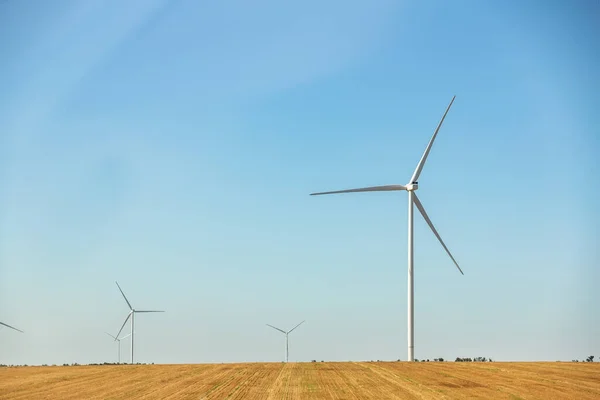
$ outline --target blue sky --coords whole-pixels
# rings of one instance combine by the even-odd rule
[[[124,2],[59,0],[51,2],[0,2],[0,286],[0,320],[27,331],[24,335],[0,329],[0,363],[108,362],[116,358],[116,347],[103,332],[117,332],[128,310],[113,281],[118,280],[134,307],[165,309],[166,314],[142,315],[136,319],[136,357],[140,362],[173,363],[283,360],[284,337],[264,324],[289,329],[302,320],[308,321],[290,335],[290,361],[406,359],[406,193],[383,193],[309,198],[308,192],[407,182],[450,98],[457,96],[420,178],[419,198],[466,274],[461,277],[419,215],[415,221],[416,358],[492,357],[497,360],[570,360],[600,353],[598,228],[600,224],[598,180],[600,60],[596,2],[528,1],[484,2],[310,1],[207,2],[148,0]]]

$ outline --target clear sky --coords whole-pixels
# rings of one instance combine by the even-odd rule
[[[114,282],[118,280],[134,307],[162,309],[167,313],[140,315],[136,321],[136,356],[140,362],[171,363],[278,361],[284,358],[284,336],[264,324],[290,329],[303,319],[307,321],[290,335],[290,361],[407,359],[406,192],[309,197],[309,192],[407,182],[452,95],[457,96],[420,178],[419,198],[466,275],[460,275],[420,216],[415,217],[416,358],[487,356],[497,360],[568,360],[600,354],[599,154],[600,54],[597,1],[423,1],[192,1],[188,0],[26,1],[7,0],[0,3],[0,320],[26,331],[0,330],[0,363],[52,364],[116,361],[117,348],[104,331],[115,334],[129,311]]]

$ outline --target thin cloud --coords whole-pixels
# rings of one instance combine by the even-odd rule
[[[25,85],[17,89],[14,96],[12,117],[6,130],[13,133],[14,146],[23,141],[27,141],[44,122],[76,87],[81,80],[92,71],[94,67],[107,58],[127,36],[133,33],[165,4],[165,0],[139,0],[125,3],[111,0],[110,1],[76,2],[64,12],[51,29],[39,32],[37,42],[31,44],[33,50],[31,56],[38,66],[29,76],[22,77]]]

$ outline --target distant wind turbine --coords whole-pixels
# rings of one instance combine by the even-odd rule
[[[23,333],[25,332],[21,330],[7,324],[2,322],[0,322],[0,325],[10,328],[19,332]]]
[[[131,305],[124,293],[117,282],[115,281],[118,287],[126,302],[130,309],[130,311],[117,335],[116,334],[115,341],[116,341],[124,327],[130,317],[131,319],[131,344],[130,348],[131,354],[131,364],[135,363],[134,362],[134,318],[136,313],[154,313],[163,312],[165,311],[147,310],[135,310]]]
[[[289,348],[288,335],[299,326],[306,321],[303,321],[297,325],[289,331],[287,331],[287,332],[281,329],[276,327],[269,324],[266,324],[266,325],[283,333],[284,335],[285,333],[286,341],[286,347],[285,360],[287,364],[289,357]]]
[[[407,184],[403,185],[387,185],[326,192],[313,193],[310,195],[320,195],[341,193],[364,192],[387,191],[408,191],[408,361],[414,361],[414,298],[413,251],[413,204],[415,205],[437,238],[460,272],[464,275],[458,264],[446,246],[432,223],[419,199],[416,194],[418,187],[418,180],[437,134],[456,96],[454,96],[451,101],[439,123],[422,156],[412,176]]]
[[[121,340],[122,340],[130,336],[132,334],[130,333],[120,338],[118,338],[114,336],[107,332],[104,332],[116,341],[118,341],[118,362],[120,365],[121,353]]]

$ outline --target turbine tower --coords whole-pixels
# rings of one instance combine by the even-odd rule
[[[456,96],[454,96],[451,101],[439,123],[422,156],[415,170],[408,183],[404,185],[389,185],[325,192],[313,193],[310,195],[320,195],[342,193],[365,192],[390,191],[408,191],[408,314],[408,361],[414,361],[414,280],[413,249],[414,245],[413,234],[413,204],[415,205],[441,244],[460,272],[464,275],[458,264],[446,246],[432,223],[425,210],[416,193],[418,186],[418,180],[428,156],[434,141],[446,116],[452,105]]]
[[[285,334],[286,340],[285,360],[286,364],[287,363],[289,358],[289,354],[288,335],[305,321],[302,321],[302,322],[298,324],[293,328],[289,331],[285,331],[269,324],[265,324],[268,326],[281,332]]]
[[[23,331],[7,324],[2,322],[0,322],[0,325],[10,328],[19,332],[24,333]]]
[[[118,362],[120,365],[121,347],[121,340],[122,340],[130,336],[131,334],[131,333],[120,338],[118,338],[114,336],[107,332],[104,332],[111,337],[116,341],[118,341]]]
[[[115,282],[117,285],[126,302],[130,309],[130,311],[116,337],[118,337],[123,329],[130,317],[131,319],[131,344],[130,348],[131,354],[131,364],[135,363],[134,362],[134,318],[136,313],[154,313],[163,312],[165,311],[147,310],[137,310],[133,308],[128,300],[117,282]],[[115,341],[117,340],[115,337]]]

